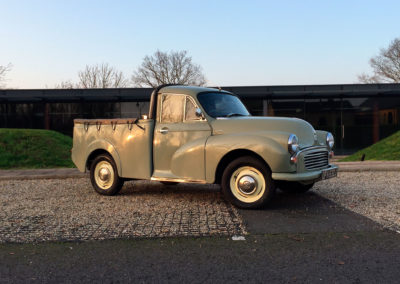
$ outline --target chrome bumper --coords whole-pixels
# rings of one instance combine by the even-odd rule
[[[322,173],[323,171],[336,169],[337,172],[338,168],[336,165],[331,164],[329,167],[321,170],[312,171],[297,173],[272,173],[272,179],[275,180],[296,181],[317,181],[321,180]]]

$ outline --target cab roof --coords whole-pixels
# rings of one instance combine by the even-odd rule
[[[213,88],[200,87],[196,86],[175,85],[170,86],[164,87],[160,89],[159,93],[165,93],[184,94],[196,97],[195,96],[199,93],[206,92],[212,92],[231,93],[226,91]]]

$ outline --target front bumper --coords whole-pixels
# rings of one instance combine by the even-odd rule
[[[327,170],[336,169],[337,171],[338,167],[332,164],[328,166],[330,167],[320,170],[312,171],[297,173],[272,173],[272,179],[275,180],[293,181],[306,182],[317,181],[321,179],[322,173],[323,171]]]

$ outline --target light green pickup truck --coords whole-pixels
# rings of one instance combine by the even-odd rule
[[[295,118],[271,117],[256,117],[251,115],[238,97],[229,92],[217,89],[185,86],[169,85],[156,88],[151,95],[149,115],[132,119],[76,119],[74,123],[72,160],[81,172],[89,170],[92,185],[99,194],[113,195],[119,192],[125,180],[138,179],[153,180],[168,184],[183,182],[191,183],[220,184],[225,197],[235,205],[241,208],[256,208],[264,205],[271,200],[276,188],[289,192],[306,192],[319,180],[335,177],[337,173],[337,167],[328,163],[333,153],[334,138],[331,133],[323,131],[315,131],[311,125],[303,120]]]

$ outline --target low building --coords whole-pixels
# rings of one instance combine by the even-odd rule
[[[309,85],[287,86],[250,86],[222,87],[222,89],[234,92],[240,96],[250,111],[254,115],[298,117],[307,120],[317,129],[322,129],[332,132],[336,139],[336,152],[340,154],[348,154],[376,142],[400,129],[400,84],[348,84],[344,85]],[[148,88],[121,88],[119,89],[53,89],[31,90],[0,90],[0,128],[38,128],[53,129],[71,135],[74,118],[96,118],[137,117],[147,113],[150,96],[152,89]]]

